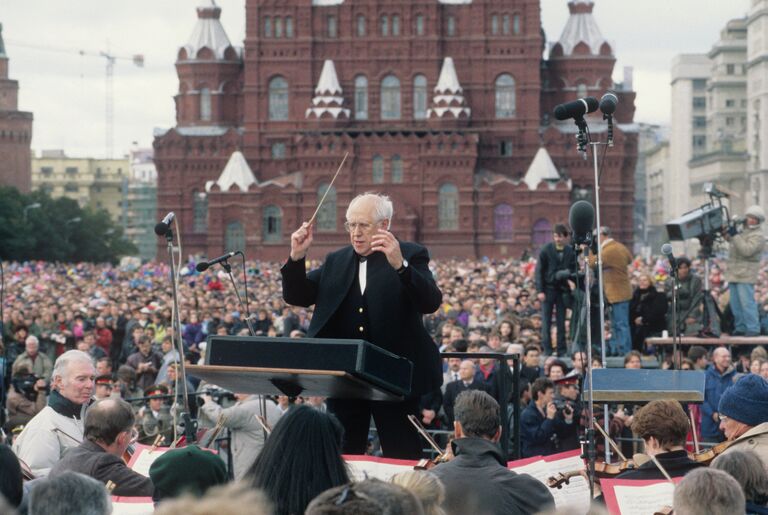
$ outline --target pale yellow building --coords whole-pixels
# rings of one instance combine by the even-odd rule
[[[32,156],[32,190],[41,189],[48,192],[54,198],[67,197],[77,201],[81,207],[89,206],[96,209],[104,209],[108,211],[112,220],[118,224],[123,225],[125,198],[127,194],[129,177],[129,162],[127,158],[117,159],[74,158],[66,156],[63,150],[43,150],[40,157]]]

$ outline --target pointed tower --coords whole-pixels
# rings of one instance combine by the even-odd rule
[[[9,60],[5,50],[2,34],[2,24],[0,24],[0,157],[0,185],[13,186],[24,192],[29,192],[31,188],[31,155],[30,151],[33,115],[29,112],[19,112],[18,107],[18,94],[19,86],[17,81],[9,79]]]
[[[459,82],[454,63],[452,57],[445,57],[442,66],[437,85],[434,89],[435,94],[433,98],[431,107],[427,111],[427,118],[432,123],[437,123],[441,124],[447,121],[461,121],[465,122],[469,120],[471,114],[471,110],[467,105],[462,88]]]
[[[213,0],[208,0],[196,9],[198,20],[186,44],[180,48],[177,57],[176,67],[179,80],[179,90],[175,98],[177,113],[177,123],[179,127],[200,126],[229,127],[238,125],[238,105],[241,95],[241,85],[242,59],[241,54],[231,43],[220,21],[221,10]]]
[[[331,59],[324,60],[324,62],[312,102],[311,106],[306,110],[305,117],[308,119],[348,120],[350,117],[350,110],[344,107],[344,103],[343,92],[339,82],[334,63]]]

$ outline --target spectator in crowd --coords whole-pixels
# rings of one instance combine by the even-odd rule
[[[95,327],[93,331],[95,338],[95,344],[104,351],[105,356],[109,356],[110,354],[113,337],[113,331],[107,326],[105,318],[100,316],[95,319]]]
[[[674,493],[673,508],[675,515],[730,515],[744,512],[745,500],[742,489],[736,480],[727,473],[717,469],[704,467],[693,471],[686,475],[676,487]]]
[[[110,357],[105,357],[97,360],[95,365],[97,376],[110,376],[114,381],[115,375],[113,369],[112,361]]]
[[[557,407],[553,401],[554,393],[554,383],[547,378],[540,378],[535,380],[531,386],[531,401],[522,413],[520,424],[520,433],[522,453],[522,457],[530,457],[540,455],[545,456],[558,452],[558,444],[556,436],[558,429],[565,430],[556,419]],[[570,408],[566,407],[563,412],[565,425],[573,424],[574,411]]]
[[[553,502],[552,496],[544,485],[527,474],[517,474],[509,470],[498,446],[501,430],[498,403],[487,393],[480,391],[466,391],[460,395],[456,403],[455,439],[451,443],[455,458],[432,469],[433,473],[445,484],[446,496],[444,507],[447,513],[456,515],[473,514],[516,514],[531,513],[548,508]]]
[[[564,362],[558,359],[553,361],[549,366],[549,373],[547,377],[553,381],[559,380],[566,376],[567,371],[567,367]]]
[[[564,357],[567,353],[565,324],[566,320],[566,311],[570,306],[570,289],[568,281],[577,268],[576,255],[572,246],[568,244],[569,232],[563,224],[556,224],[553,231],[553,241],[546,244],[542,247],[537,263],[535,275],[538,298],[542,305],[542,343],[545,354],[550,354],[552,350],[551,333],[550,329],[553,309],[556,316],[557,339],[556,354]]]
[[[708,353],[706,349],[702,346],[695,345],[690,347],[688,351],[687,356],[694,364],[696,370],[706,370],[708,364]]]
[[[624,357],[623,365],[625,369],[642,369],[642,357],[640,353],[634,350],[627,353]]]
[[[726,272],[726,278],[729,286],[730,300],[729,304],[734,318],[734,328],[733,335],[756,336],[760,335],[760,328],[754,286],[757,281],[760,267],[760,260],[765,244],[765,240],[761,226],[765,219],[764,210],[758,205],[752,205],[745,211],[745,225],[742,231],[737,234],[726,233],[725,238],[730,243],[728,265]]]
[[[684,255],[677,259],[678,290],[677,313],[669,313],[668,322],[668,329],[670,334],[675,334],[672,330],[676,321],[678,334],[695,335],[702,329],[702,306],[703,288],[701,278],[693,272],[691,260]],[[670,277],[666,295],[670,306],[672,304],[673,286],[673,281]]]
[[[418,499],[412,493],[401,486],[395,484],[382,482],[376,479],[366,479],[366,480],[341,486],[327,490],[316,497],[307,508],[305,515],[423,515],[424,513]]]
[[[113,382],[111,376],[107,375],[103,375],[95,377],[95,387],[94,400],[101,400],[109,398],[112,396],[113,388]]]
[[[226,466],[220,457],[195,445],[188,445],[184,447],[169,450],[155,460],[150,467],[149,477],[154,486],[153,500],[157,503],[165,499],[180,497],[186,493],[201,498],[209,488],[225,484],[228,480]]]
[[[723,452],[727,453],[739,449],[747,449],[753,451],[761,458],[768,472],[768,381],[758,376],[749,374],[742,377],[732,386],[724,391],[719,400],[718,413],[720,430],[725,434],[725,440],[733,443]]]
[[[240,481],[209,489],[201,499],[191,495],[185,495],[179,498],[167,500],[159,505],[155,511],[154,515],[272,515],[272,508],[265,495],[261,492],[253,489]]]
[[[141,336],[138,342],[138,351],[130,355],[126,360],[126,364],[134,369],[137,375],[137,387],[145,389],[155,384],[157,374],[162,365],[162,356],[157,352],[153,351],[151,339],[147,336]]]
[[[12,389],[8,392],[6,400],[6,405],[8,417],[5,427],[11,429],[18,426],[27,424],[34,416],[45,408],[47,401],[46,389],[47,385],[46,380],[31,375],[29,370],[25,364],[17,369],[11,381]]]
[[[10,447],[4,444],[0,444],[0,499],[5,498],[12,507],[16,508],[22,503],[23,493],[23,479],[21,467],[17,457],[13,452]],[[1,509],[0,513],[3,513]]]
[[[30,371],[33,375],[46,381],[50,380],[53,369],[52,363],[49,357],[45,354],[39,352],[39,341],[37,337],[33,335],[28,335],[25,340],[25,351],[18,356],[13,363],[13,375],[19,368],[24,367]]]
[[[125,399],[138,398],[143,396],[143,391],[136,386],[136,370],[127,365],[121,365],[116,374],[117,380],[114,387],[117,388],[122,398]]]
[[[90,355],[95,363],[100,359],[108,356],[101,347],[96,346],[95,342],[96,342],[94,334],[91,332],[86,332],[81,340],[78,341],[77,345],[77,349]]]
[[[717,456],[711,464],[712,468],[724,471],[736,479],[741,486],[745,497],[746,503],[745,509],[746,513],[759,515],[768,513],[768,473],[764,464],[756,454],[751,451],[735,449],[729,453]]]
[[[447,364],[447,369],[443,375],[443,384],[441,388],[444,393],[447,384],[453,381],[458,381],[460,378],[459,372],[462,359],[460,358],[449,358],[446,360]],[[446,348],[444,352],[454,352],[455,350],[451,348]]]
[[[640,408],[634,416],[631,427],[633,432],[644,441],[644,454],[654,456],[671,477],[682,477],[691,471],[704,465],[689,458],[684,446],[689,427],[689,421],[679,402],[671,400],[654,400]],[[627,471],[619,475],[617,479],[666,479],[654,461],[648,461],[634,470]]]
[[[736,379],[736,371],[731,362],[731,355],[726,347],[717,347],[712,354],[712,365],[706,369],[705,382],[705,399],[701,406],[702,415],[701,430],[702,435],[707,441],[718,442],[723,441],[723,435],[718,427],[720,420],[718,413],[718,405],[724,392],[733,385]]]
[[[533,383],[537,378],[544,376],[544,372],[543,367],[540,366],[540,350],[537,345],[530,344],[524,347],[523,365],[520,373],[521,377],[524,377],[529,383]]]
[[[327,489],[348,483],[350,479],[344,462],[341,456],[341,448],[343,437],[343,428],[335,417],[310,407],[298,405],[292,408],[281,418],[248,472],[245,479],[257,488],[263,489],[275,507],[277,515],[302,514],[310,501],[316,496]]]
[[[233,406],[224,408],[209,395],[202,395],[201,398],[204,402],[200,409],[207,418],[215,423],[221,420],[223,427],[231,429],[231,446],[234,475],[235,480],[243,479],[264,445],[265,433],[257,417],[261,417],[270,427],[275,427],[282,414],[273,401],[264,399],[262,406],[262,398],[257,395],[238,393],[234,395],[237,401]]]
[[[633,293],[629,308],[632,331],[632,349],[638,351],[644,351],[646,338],[660,335],[666,326],[667,301],[663,293],[657,292],[652,276],[646,272],[638,277],[638,286]]]
[[[629,328],[629,303],[632,297],[632,291],[628,273],[628,266],[633,262],[633,256],[625,246],[611,237],[611,233],[609,227],[601,227],[602,238],[601,245],[604,291],[605,297],[611,308],[610,317],[612,336],[609,342],[611,356],[624,356],[631,348],[631,336]],[[595,266],[597,261],[593,254],[590,258],[590,266]]]
[[[391,482],[404,488],[414,494],[421,504],[425,515],[447,515],[442,506],[445,499],[445,488],[436,475],[428,471],[416,470],[397,473],[391,478]]]
[[[29,515],[70,515],[74,514],[93,515],[110,515],[112,511],[111,501],[106,488],[96,480],[85,475],[73,472],[66,472],[55,478],[46,479],[35,485],[30,494]]]
[[[180,361],[179,352],[174,347],[172,337],[171,335],[166,335],[162,341],[161,344],[162,359],[160,368],[155,379],[156,383],[163,383],[167,382],[168,368],[171,364],[176,363]]]
[[[558,407],[557,416],[557,436],[560,450],[563,451],[571,450],[580,448],[580,434],[581,426],[577,423],[566,424],[565,414],[566,408],[577,416],[581,416],[583,408],[579,396],[579,376],[570,376],[552,380],[556,388],[556,394],[554,398],[554,403]]]
[[[454,419],[454,404],[460,393],[467,390],[479,390],[489,392],[488,386],[482,381],[477,379],[475,371],[475,364],[470,360],[465,360],[461,362],[459,370],[460,380],[448,383],[443,399],[443,407],[449,428],[453,425]]]
[[[116,485],[111,494],[119,496],[151,497],[154,489],[151,481],[146,477],[130,469],[123,460],[124,455],[129,446],[137,439],[138,433],[134,427],[135,418],[131,405],[120,399],[105,399],[97,402],[90,407],[85,418],[84,441],[77,447],[73,448],[51,469],[49,477],[54,478],[66,472],[77,472],[93,478],[105,484],[110,480]]]
[[[61,355],[55,362],[52,377],[52,389],[47,406],[36,415],[23,430],[15,442],[14,451],[31,469],[36,476],[46,476],[55,463],[59,461],[65,450],[79,445],[83,439],[83,420],[94,389],[95,370],[90,356],[80,351],[72,350]]]

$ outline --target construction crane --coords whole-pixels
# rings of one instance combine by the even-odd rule
[[[12,41],[8,41],[11,45],[31,49],[42,51],[70,54],[76,54],[86,57],[102,57],[106,59],[105,82],[105,157],[110,159],[114,157],[114,66],[118,60],[122,60],[131,61],[135,66],[144,68],[144,58],[143,54],[135,54],[131,56],[125,56],[114,54],[108,49],[105,51],[93,51],[78,49],[52,47]]]

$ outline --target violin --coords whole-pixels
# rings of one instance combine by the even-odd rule
[[[626,471],[636,469],[638,465],[632,459],[629,459],[614,463],[607,463],[601,462],[595,463],[595,479],[608,478],[613,478]],[[585,468],[580,470],[558,473],[557,475],[549,477],[546,484],[551,488],[561,489],[563,485],[568,485],[571,478],[581,475],[587,471]]]
[[[435,450],[439,455],[433,459],[420,459],[414,467],[414,470],[429,470],[440,464],[449,461],[453,458],[452,453],[443,451],[431,436],[426,431],[417,418],[413,415],[408,415],[408,419],[420,434]]]
[[[724,452],[734,441],[726,441],[718,444],[706,450],[699,452],[695,453],[691,458],[698,463],[709,465],[716,457]]]
[[[128,445],[122,456],[122,459],[126,465],[128,465],[132,457],[135,452],[135,448],[133,444],[129,444],[131,445]]]

